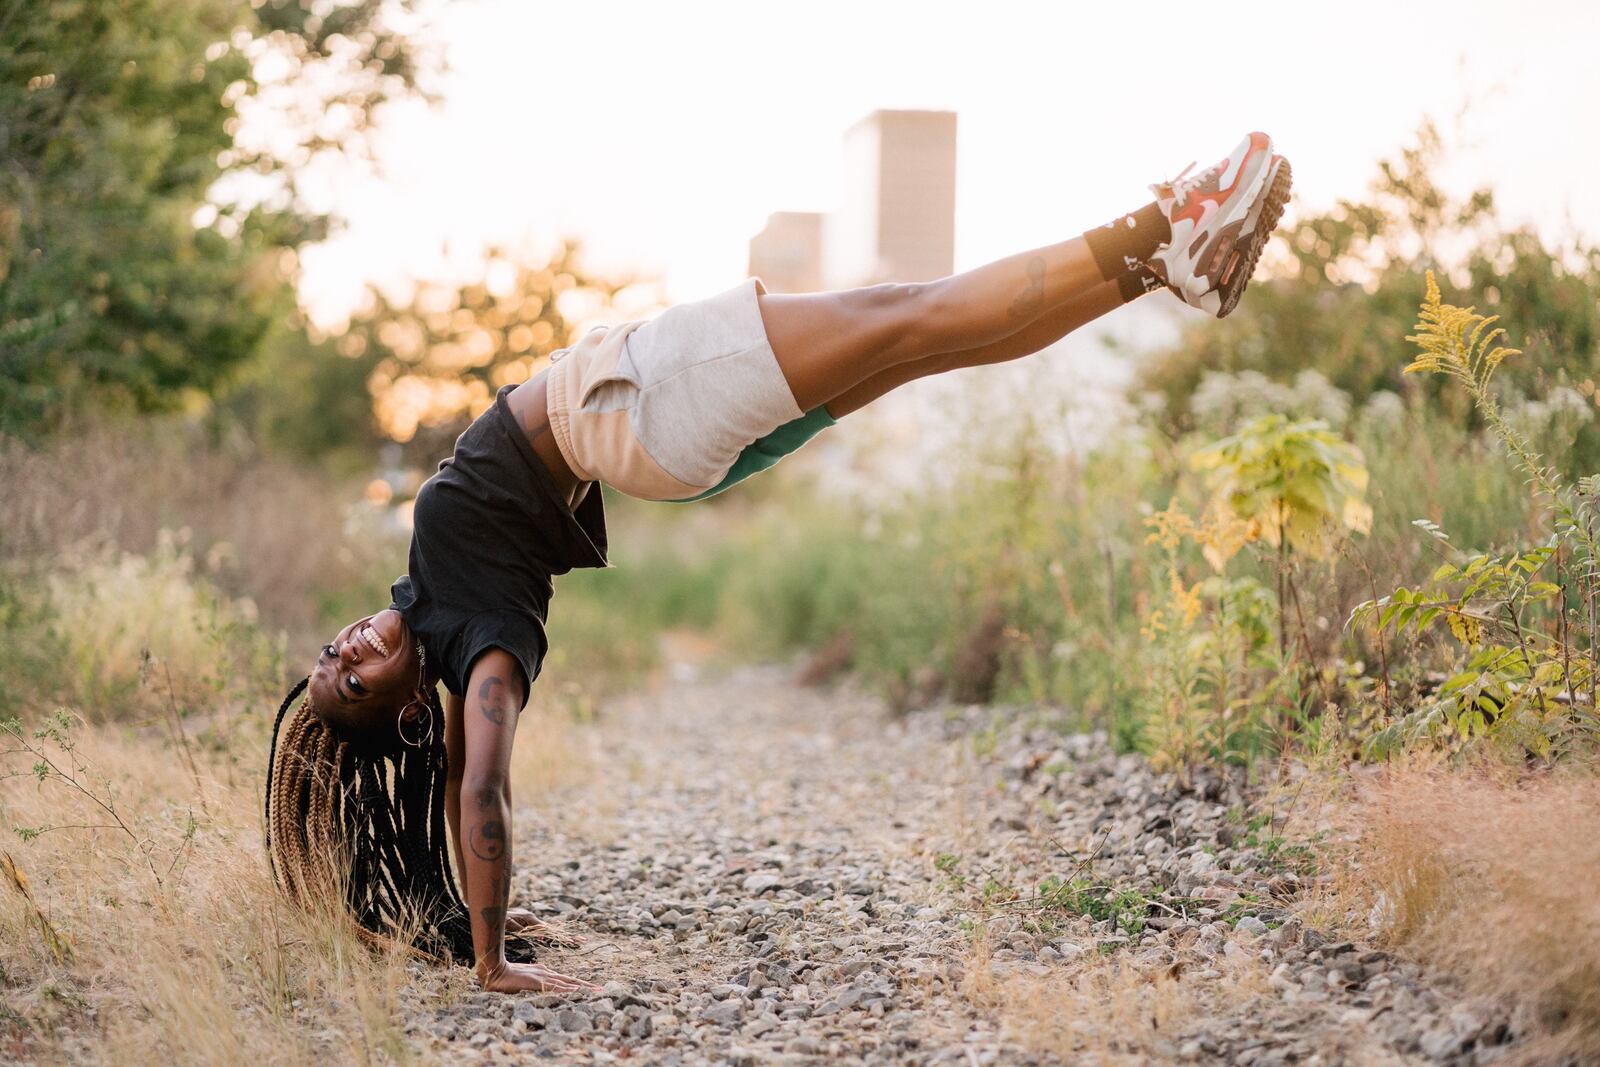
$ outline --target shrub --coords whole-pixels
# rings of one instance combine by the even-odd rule
[[[1420,637],[1443,626],[1457,650],[1447,676],[1429,698],[1373,736],[1370,750],[1381,755],[1400,745],[1435,739],[1466,743],[1482,737],[1545,759],[1593,749],[1600,722],[1596,716],[1596,641],[1600,634],[1600,551],[1596,541],[1598,478],[1567,485],[1503,413],[1492,386],[1500,367],[1521,352],[1498,342],[1505,335],[1493,318],[1445,302],[1431,272],[1414,340],[1421,352],[1406,371],[1444,375],[1462,387],[1540,503],[1542,545],[1499,553],[1467,553],[1450,550],[1449,535],[1432,522],[1420,524],[1446,549],[1447,557],[1420,589],[1402,588],[1358,606],[1352,618],[1371,622],[1380,635],[1387,629]]]
[[[14,710],[68,703],[92,720],[218,712],[269,696],[283,677],[283,641],[266,636],[258,627],[252,602],[225,598],[197,570],[195,560],[179,536],[167,533],[149,557],[83,547],[63,553],[38,585],[12,579],[11,607],[0,646],[0,672],[9,677],[7,703]]]

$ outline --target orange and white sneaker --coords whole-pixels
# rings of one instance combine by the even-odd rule
[[[1293,175],[1288,160],[1274,154],[1270,136],[1253,131],[1228,156],[1199,174],[1153,185],[1152,190],[1172,229],[1171,240],[1147,262],[1151,270],[1185,302],[1222,318],[1232,311],[1243,293],[1264,246],[1281,217],[1289,195]]]

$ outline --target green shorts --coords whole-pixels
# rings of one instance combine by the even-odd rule
[[[774,430],[743,449],[720,483],[698,494],[676,502],[686,502],[700,500],[718,494],[752,475],[770,468],[787,455],[795,451],[823,430],[836,423],[824,407],[819,406]]]

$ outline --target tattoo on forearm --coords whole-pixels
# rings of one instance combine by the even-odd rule
[[[1028,260],[1025,268],[1030,282],[1018,295],[1009,307],[1008,312],[1011,319],[1032,319],[1044,306],[1046,269],[1045,258],[1041,255],[1035,255]]]
[[[488,862],[492,862],[502,859],[505,853],[505,835],[503,823],[498,819],[490,819],[477,826],[473,827],[469,834],[469,848],[478,859]]]
[[[480,810],[492,808],[500,802],[502,790],[492,785],[485,785],[478,789],[474,798]]]
[[[498,930],[503,932],[503,926],[506,915],[506,908],[501,906],[491,906],[480,909],[479,915],[488,927],[491,934]]]
[[[478,697],[482,713],[488,720],[496,725],[503,725],[506,720],[505,710],[500,701],[506,688],[502,679],[496,675],[484,679],[479,688]]]

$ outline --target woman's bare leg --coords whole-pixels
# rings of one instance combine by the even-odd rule
[[[964,273],[927,283],[877,285],[869,288],[813,294],[761,294],[758,303],[769,340],[798,406],[806,412],[893,368],[937,355],[981,349],[1026,329],[1045,312],[1106,283],[1086,240],[1080,237],[1004,259]]]
[[[1104,282],[1049,311],[1018,331],[991,344],[965,350],[942,353],[894,365],[854,385],[825,402],[829,415],[836,419],[857,410],[903,384],[921,378],[961,368],[1011,361],[1039,351],[1073,331],[1122,305],[1126,301],[1116,282]]]

